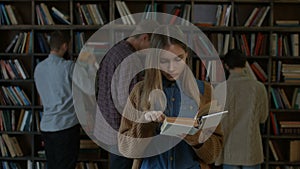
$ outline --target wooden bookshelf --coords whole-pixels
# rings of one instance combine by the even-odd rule
[[[15,127],[16,127],[21,116],[21,111],[29,111],[33,115],[28,117],[30,122],[24,123],[28,125],[27,130],[12,129],[0,131],[0,135],[8,134],[11,137],[16,137],[23,152],[22,156],[13,157],[9,154],[6,156],[0,155],[0,168],[2,168],[6,165],[18,165],[23,169],[28,168],[43,168],[45,165],[44,147],[40,131],[38,127],[38,117],[34,114],[39,114],[43,109],[39,102],[39,97],[35,86],[33,77],[34,69],[38,62],[46,58],[48,53],[44,45],[44,49],[41,48],[40,40],[37,36],[41,34],[46,42],[48,34],[55,30],[60,30],[71,35],[75,38],[76,32],[84,32],[87,40],[95,31],[102,26],[99,24],[83,25],[79,22],[77,16],[77,2],[82,5],[93,4],[101,4],[104,12],[107,18],[106,23],[110,20],[110,16],[109,7],[111,2],[107,0],[99,1],[92,0],[88,1],[81,0],[77,1],[58,0],[36,1],[27,0],[17,1],[7,1],[5,0],[0,3],[3,7],[10,5],[17,11],[18,15],[15,13],[23,21],[17,24],[7,24],[5,18],[1,19],[0,31],[1,35],[0,60],[7,61],[17,59],[22,62],[29,76],[28,78],[24,79],[20,78],[14,79],[10,78],[5,80],[1,75],[0,86],[19,86],[27,95],[31,103],[30,105],[2,104],[0,106],[0,110],[7,112],[10,118],[12,118],[11,112],[14,111]],[[108,156],[106,151],[99,148],[85,150],[87,149],[80,150],[80,153],[78,163],[83,166],[94,165],[98,164],[98,168],[108,168]],[[37,15],[37,6],[41,4],[46,4],[50,13],[51,13],[51,7],[55,7],[66,15],[71,24],[66,24],[55,19],[53,15],[51,14],[56,25],[49,25],[45,23],[45,20],[43,25]],[[28,40],[24,39],[20,40],[21,45],[14,50],[15,43],[10,50],[5,51],[17,34],[20,38],[20,33],[29,33],[31,36]],[[71,60],[78,56],[79,51],[75,51],[75,39],[73,38],[72,47]],[[26,41],[32,45],[30,47],[26,47]],[[87,139],[85,134],[81,134],[83,139]],[[23,40],[24,42],[24,49],[22,50]],[[1,7],[1,12],[3,11]]]
[[[295,89],[300,87],[300,82],[288,82],[284,79],[282,71],[277,68],[279,64],[296,64],[300,65],[299,43],[300,25],[277,25],[276,20],[293,20],[300,21],[300,15],[298,11],[300,8],[300,4],[298,0],[172,0],[124,0],[129,10],[132,14],[142,12],[149,6],[149,10],[153,12],[171,12],[174,6],[190,6],[190,15],[189,20],[200,28],[210,39],[219,53],[221,58],[226,52],[224,48],[229,49],[234,47],[243,49],[243,38],[246,38],[249,50],[248,57],[249,64],[257,62],[267,75],[267,80],[263,82],[269,94],[269,111],[276,115],[278,121],[287,120],[296,120],[300,121],[300,109],[288,108],[284,107],[280,108],[276,108],[270,88],[281,88],[286,94],[287,101],[292,102]],[[28,105],[0,105],[0,109],[10,112],[15,111],[16,119],[20,117],[21,110],[27,110],[33,113],[42,111],[42,106],[39,105],[38,96],[34,83],[33,75],[34,69],[38,61],[46,58],[48,53],[42,50],[37,35],[42,34],[46,40],[49,33],[54,30],[61,30],[69,34],[73,37],[71,59],[77,57],[81,48],[76,46],[76,39],[83,32],[86,40],[103,25],[99,24],[89,24],[85,22],[84,26],[80,21],[78,5],[100,4],[108,22],[120,17],[116,4],[116,0],[38,0],[34,1],[28,0],[3,0],[0,4],[13,6],[21,20],[17,25],[9,25],[1,19],[0,31],[1,37],[0,56],[1,60],[8,60],[17,59],[23,62],[25,68],[29,74],[29,78],[25,79],[0,79],[0,86],[19,86],[27,95],[32,104]],[[300,162],[289,162],[290,141],[295,140],[300,140],[300,136],[282,134],[274,135],[270,118],[266,124],[265,130],[262,136],[263,140],[265,160],[263,166],[266,169],[279,167],[283,168],[287,166],[299,166]],[[32,115],[32,122],[30,131],[1,131],[2,134],[6,133],[10,136],[16,136],[25,152],[24,156],[15,158],[7,157],[0,157],[1,162],[5,161],[18,163],[25,169],[28,164],[33,167],[37,165],[37,162],[44,162],[45,158],[38,156],[38,151],[42,149],[41,140],[41,136],[36,127],[36,117]],[[55,25],[41,24],[41,20],[37,16],[37,6],[43,3],[48,6],[50,13],[52,5],[69,17],[66,19],[72,24],[64,24],[53,18]],[[21,33],[30,33],[31,46],[27,48],[25,44],[23,53],[21,48],[16,54],[12,49],[5,53],[5,51],[15,36]],[[255,8],[267,10],[265,17],[258,26],[254,24],[251,26],[244,26],[247,20]],[[286,159],[276,161],[269,146],[270,140],[280,143],[281,149]],[[221,24],[217,19],[212,11],[216,12],[219,7],[221,11],[226,8],[230,7],[230,11],[227,15],[227,23]],[[201,78],[202,71],[199,59],[193,57],[191,65],[195,74]],[[298,47],[296,52],[292,53],[291,40],[291,34],[295,39],[298,34]],[[103,158],[93,158],[93,160],[102,164],[107,167],[108,161],[108,157]],[[212,16],[208,16],[200,10],[204,6],[210,8]],[[258,43],[258,33],[261,36],[260,47],[256,47]],[[90,159],[79,159],[79,162],[86,162]],[[211,61],[215,58],[207,58],[206,61]],[[282,44],[279,50],[276,44]],[[225,40],[226,35],[229,40]],[[282,39],[280,43],[277,39]],[[211,82],[215,84],[219,82]]]

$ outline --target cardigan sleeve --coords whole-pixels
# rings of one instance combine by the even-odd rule
[[[138,158],[142,157],[144,149],[145,149],[147,144],[151,141],[151,137],[154,135],[156,126],[159,123],[151,122],[145,122],[144,116],[143,112],[137,109],[138,102],[141,85],[137,84],[132,91],[130,96],[124,109],[119,130],[118,139],[119,146],[118,146],[120,153],[129,158]]]
[[[223,145],[223,133],[221,127],[221,125],[218,125],[214,132],[211,135],[203,144],[201,143],[198,144],[202,146],[194,146],[193,148],[199,159],[205,163],[209,164],[214,163],[217,158],[221,152]],[[212,97],[212,92],[213,88],[212,87],[209,83],[205,82],[204,83],[204,91],[203,95],[200,96],[200,109],[211,102],[213,100]],[[193,139],[199,140],[199,137],[201,133],[201,131],[198,132],[198,133],[193,136]],[[208,112],[200,112],[199,116],[202,115]]]
[[[199,147],[193,147],[194,150],[199,158],[204,162],[208,164],[215,162],[221,151],[223,146],[223,134],[220,125],[219,125],[209,138]]]

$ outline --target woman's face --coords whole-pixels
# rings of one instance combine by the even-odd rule
[[[161,53],[160,58],[159,64],[161,72],[167,79],[172,81],[177,80],[183,71],[186,65],[187,52],[179,45],[177,44],[172,44],[163,49],[166,50]]]

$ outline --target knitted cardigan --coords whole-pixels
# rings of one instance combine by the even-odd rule
[[[135,86],[130,95],[130,99],[126,105],[121,122],[118,139],[119,145],[119,150],[124,156],[129,157],[138,156],[142,154],[145,146],[145,144],[139,144],[139,139],[129,139],[132,138],[149,138],[154,135],[158,123],[153,122],[147,123],[139,123],[135,121],[138,119],[142,121],[144,117],[141,111],[136,110],[138,106],[140,97],[143,87],[143,82],[140,82]],[[210,164],[214,162],[218,156],[221,151],[223,142],[223,134],[220,126],[218,126],[214,132],[204,143],[194,147],[193,148],[195,152],[199,158],[199,162]],[[206,82],[204,84],[204,94],[200,96],[200,108],[211,101],[211,95],[212,89],[211,85]],[[142,159],[135,159],[133,164],[132,169],[139,169],[142,161]],[[194,135],[193,139],[198,140],[198,137],[201,131]],[[198,117],[208,112],[200,112],[198,115]],[[132,121],[128,119],[136,119]],[[130,102],[131,100],[131,104],[127,104]]]

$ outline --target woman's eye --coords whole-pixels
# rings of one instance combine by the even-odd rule
[[[180,62],[178,61],[182,61],[182,59],[178,57],[176,57],[175,61]]]

